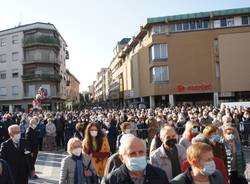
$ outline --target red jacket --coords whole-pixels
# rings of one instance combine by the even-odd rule
[[[213,157],[215,158],[213,159],[215,163],[216,167],[216,169],[220,171],[222,174],[224,178],[225,184],[229,184],[229,183],[228,179],[229,180],[227,171],[225,166],[223,160],[217,157]],[[189,162],[186,159],[182,164],[182,172],[185,172],[190,166]]]

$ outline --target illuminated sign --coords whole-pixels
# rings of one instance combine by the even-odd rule
[[[177,86],[176,91],[179,92],[185,92],[200,91],[208,91],[212,90],[212,85],[210,84],[201,84],[187,85],[183,85],[181,84]]]

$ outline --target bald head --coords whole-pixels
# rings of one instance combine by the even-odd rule
[[[8,129],[9,134],[11,138],[14,137],[15,134],[19,134],[20,132],[20,127],[17,125],[11,125]]]

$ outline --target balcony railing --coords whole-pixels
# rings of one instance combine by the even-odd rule
[[[38,64],[56,64],[60,65],[61,64],[59,60],[50,61],[48,60],[30,60],[24,59],[23,63],[24,65],[27,64],[35,64],[33,63]]]
[[[23,75],[22,77],[24,82],[25,81],[31,81],[44,80],[59,81],[61,80],[61,76],[57,74],[31,74],[29,75]]]
[[[42,35],[32,35],[34,36],[25,37],[23,42],[23,46],[26,47],[30,47],[38,45],[50,46],[55,47],[59,49],[60,49],[60,41],[56,38],[52,36]]]

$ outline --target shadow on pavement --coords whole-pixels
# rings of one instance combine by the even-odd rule
[[[60,182],[57,180],[50,179],[38,178],[40,179],[29,180],[29,182],[27,183],[32,184],[57,184]]]

